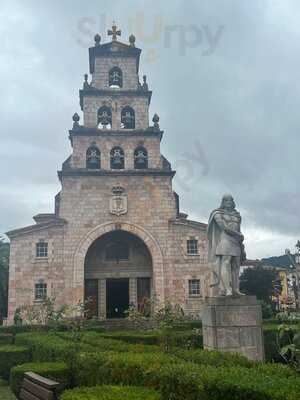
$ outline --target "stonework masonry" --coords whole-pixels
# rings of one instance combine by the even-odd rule
[[[139,82],[139,62],[140,50],[131,45],[114,40],[108,43],[90,48],[90,62],[91,82],[80,91],[84,125],[79,125],[74,116],[74,126],[69,132],[73,154],[64,162],[59,175],[62,189],[56,199],[55,213],[38,217],[35,225],[15,230],[7,233],[11,241],[9,285],[9,321],[12,322],[15,310],[22,305],[39,303],[40,299],[36,298],[35,287],[36,283],[46,283],[48,296],[55,297],[57,305],[76,303],[87,296],[86,279],[91,280],[97,305],[96,316],[106,319],[110,304],[117,304],[117,299],[112,299],[107,291],[107,279],[128,279],[129,303],[137,305],[145,279],[151,280],[151,293],[162,306],[166,301],[181,305],[184,310],[199,317],[202,311],[205,297],[209,295],[209,271],[207,259],[207,247],[206,224],[190,220],[179,211],[178,196],[173,192],[172,182],[175,172],[159,150],[163,132],[158,125],[150,126],[148,113],[151,94],[147,87],[142,88]],[[149,252],[149,262],[145,263],[140,259],[134,246],[129,247],[129,260],[124,263],[118,261],[107,263],[98,254],[104,254],[109,243],[99,239],[111,237],[112,243],[117,232],[126,232],[130,244],[136,238],[145,245]],[[122,128],[121,112],[126,105],[134,109],[135,129]],[[104,105],[111,110],[112,121],[110,129],[99,128],[98,109]],[[100,161],[96,169],[87,166],[87,150],[92,146],[99,149]],[[118,88],[109,86],[109,73],[114,66],[122,70],[122,85]],[[142,146],[146,151],[147,164],[143,169],[135,166],[135,149]],[[117,146],[123,149],[124,155],[124,168],[112,168],[112,162],[118,163],[118,155],[112,160],[111,151]],[[42,241],[47,243],[48,253],[46,257],[37,257],[36,244]],[[87,253],[97,240],[100,248],[95,245],[94,258],[87,268]],[[188,253],[187,240],[193,240],[198,246],[193,254]],[[190,281],[199,281],[199,292],[191,293]],[[109,311],[118,314],[118,305]],[[111,204],[115,204],[118,210],[111,209]],[[116,195],[116,190],[122,194]]]

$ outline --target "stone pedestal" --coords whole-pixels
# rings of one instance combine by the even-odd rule
[[[241,354],[252,360],[264,361],[264,352],[262,326],[262,319],[261,306],[258,302],[255,296],[241,296],[235,297],[217,297],[207,298],[202,320],[203,328],[203,334],[204,348],[210,350],[226,351],[231,352],[236,352]]]

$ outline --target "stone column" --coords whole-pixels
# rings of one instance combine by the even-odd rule
[[[106,279],[100,279],[102,280],[98,280],[98,307],[99,313],[98,311],[99,318],[104,319],[106,319]]]
[[[258,302],[255,296],[229,296],[227,297],[212,297],[206,299],[206,304],[204,308],[202,321],[203,327],[203,335],[204,349],[239,353],[252,360],[263,361],[264,357],[263,335],[262,328],[262,317],[261,306]]]

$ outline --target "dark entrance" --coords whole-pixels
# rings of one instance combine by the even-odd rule
[[[125,279],[106,279],[106,300],[107,318],[124,318],[125,316],[124,312],[129,308],[129,279]]]
[[[99,317],[98,316],[98,280],[96,279],[86,279],[85,282],[85,299],[87,307],[87,318]]]

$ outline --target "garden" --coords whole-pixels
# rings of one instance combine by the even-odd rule
[[[155,327],[144,323],[133,309],[128,317],[133,329],[114,331],[104,329],[101,321],[86,320],[84,317],[66,321],[54,319],[43,324],[19,325],[0,327],[0,399],[6,400],[18,397],[25,372],[31,371],[61,383],[59,396],[60,400],[82,400],[86,399],[123,400],[147,399],[152,400],[241,399],[254,400],[292,400],[300,398],[299,354],[300,350],[299,319],[297,315],[281,314],[276,319],[265,322],[264,327],[266,362],[262,363],[250,361],[241,355],[202,350],[201,322],[188,320],[176,310],[166,307],[157,314]]]

